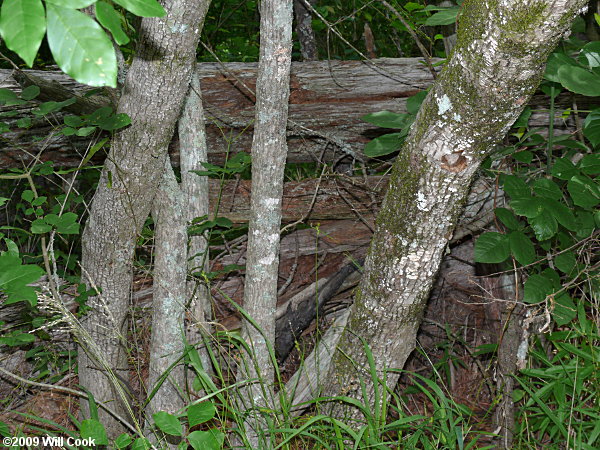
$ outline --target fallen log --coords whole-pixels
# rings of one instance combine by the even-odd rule
[[[352,159],[364,159],[363,150],[365,143],[389,130],[378,128],[361,120],[362,115],[384,110],[406,113],[406,99],[429,86],[432,81],[430,74],[419,58],[381,58],[368,63],[361,61],[318,61],[293,63],[288,130],[288,163],[330,161],[346,156]],[[199,63],[203,100],[207,118],[207,136],[210,161],[221,163],[227,153],[250,149],[254,115],[254,91],[256,80],[257,65],[250,63]],[[63,113],[57,113],[50,119],[36,119],[29,128],[16,128],[16,121],[30,115],[31,105],[0,107],[0,114],[9,113],[15,116],[1,118],[12,130],[1,135],[0,164],[4,167],[22,167],[34,161],[54,161],[56,165],[74,167],[79,164],[91,141],[90,137],[56,135],[56,126],[62,123]],[[71,106],[71,112],[89,112],[90,105],[95,107],[115,103],[114,90],[96,91],[90,98],[84,97],[92,88],[78,84],[61,72],[56,71],[24,71],[18,78],[23,85],[49,83],[42,91],[42,99],[63,100],[69,91],[78,95],[78,103]],[[558,133],[575,129],[575,124],[572,115],[565,121],[561,119],[562,111],[573,106],[573,98],[566,94],[558,97],[554,131]],[[541,95],[534,97],[530,105],[534,111],[530,121],[531,126],[548,127],[547,98]],[[18,93],[22,90],[10,70],[0,69],[0,88],[8,88]],[[178,164],[179,144],[175,138],[170,149],[173,163]],[[581,110],[590,102],[584,97],[575,97]],[[99,152],[93,162],[101,163],[104,155]]]

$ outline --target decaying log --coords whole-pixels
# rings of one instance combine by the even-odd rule
[[[340,156],[362,159],[364,144],[374,137],[389,131],[371,125],[361,120],[362,115],[384,110],[406,112],[406,98],[430,86],[432,76],[418,58],[382,58],[369,63],[358,61],[317,61],[293,63],[291,79],[291,89],[288,130],[288,163],[299,162],[330,161]],[[251,144],[257,64],[249,63],[199,63],[204,105],[208,121],[207,137],[211,162],[223,162],[226,152],[249,151]],[[57,136],[43,139],[51,134],[54,126],[62,122],[62,113],[55,114],[55,120],[37,119],[29,129],[16,128],[15,124],[18,119],[28,115],[32,107],[22,106],[0,107],[0,112],[15,111],[18,115],[2,118],[13,130],[1,136],[0,163],[3,167],[21,167],[32,162],[38,154],[41,161],[54,161],[57,165],[73,167],[79,164],[89,145],[90,138]],[[19,79],[25,85],[30,84],[34,77],[48,81],[50,85],[43,91],[43,100],[55,95],[59,101],[65,98],[65,92],[58,85],[81,96],[92,88],[80,85],[59,71],[24,71],[30,80]],[[561,118],[562,112],[573,105],[573,99],[568,95],[560,95],[557,100],[555,132],[575,129],[572,117],[565,123]],[[531,126],[548,126],[547,99],[543,96],[536,96],[531,103],[534,112],[530,122]],[[20,92],[21,88],[8,69],[0,69],[0,87]],[[100,105],[109,104],[108,96],[115,96],[104,90],[84,100]],[[89,108],[81,98],[71,111],[88,112]],[[172,160],[177,165],[179,146],[174,140],[171,150]],[[584,97],[575,97],[581,110],[590,102]],[[103,156],[100,151],[94,162],[101,163]]]

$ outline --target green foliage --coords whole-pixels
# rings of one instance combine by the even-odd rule
[[[63,71],[78,81],[93,86],[105,86],[116,87],[117,65],[115,51],[109,38],[102,28],[94,19],[78,10],[94,4],[97,0],[46,0],[44,4],[39,0],[5,0],[0,11],[0,34],[6,42],[7,47],[21,57],[27,65],[31,68],[46,31],[49,46],[55,61]],[[129,42],[129,38],[122,29],[123,15],[108,3],[101,1],[97,4],[96,12],[98,21],[111,32],[117,43],[122,45]],[[163,17],[166,13],[163,7],[155,0],[114,0],[114,2],[133,14],[143,17]]]

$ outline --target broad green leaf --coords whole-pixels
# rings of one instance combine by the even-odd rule
[[[131,446],[131,450],[147,450],[151,448],[151,445],[147,438],[137,438],[133,443]]]
[[[75,9],[79,9],[84,8],[93,4],[97,0],[45,0],[46,2],[65,8]]]
[[[31,203],[32,202],[34,198],[34,194],[33,191],[29,190],[26,190],[22,192],[21,197],[24,200],[29,203]]]
[[[391,134],[387,134],[373,140],[366,145],[364,151],[365,155],[371,157],[377,157],[387,155],[399,150],[403,144],[405,135],[401,133],[393,133]]]
[[[530,219],[539,216],[543,211],[543,205],[540,199],[532,197],[527,198],[519,198],[510,201],[510,206],[517,215],[524,216]]]
[[[513,199],[524,198],[529,198],[531,195],[531,191],[529,187],[520,177],[512,175],[504,176],[503,183],[503,188],[506,193]]]
[[[594,41],[590,42],[583,47],[580,54],[579,59],[583,64],[587,64],[590,68],[599,67],[600,65],[600,41]]]
[[[37,219],[32,222],[31,229],[31,233],[36,234],[42,234],[48,232],[52,230],[52,227],[45,222],[45,221],[41,219]]]
[[[131,124],[131,119],[126,113],[120,113],[98,121],[98,125],[101,129],[109,131],[113,131],[122,128]]]
[[[379,111],[379,112],[368,114],[361,117],[361,121],[362,120],[375,125],[379,127],[386,128],[396,128],[401,129],[405,127],[407,122],[409,118],[408,114],[404,113],[395,113],[388,111]]]
[[[406,107],[409,114],[416,115],[420,108],[422,103],[426,97],[429,91],[424,90],[408,98],[406,103]]]
[[[577,66],[577,63],[571,58],[563,53],[556,52],[551,54],[547,60],[546,69],[544,77],[546,79],[553,82],[560,82],[558,74],[558,70],[563,67]]]
[[[553,307],[552,313],[552,317],[557,325],[561,326],[566,324],[572,321],[577,315],[577,309],[573,300],[567,293],[563,292],[553,298],[553,302],[551,304]]]
[[[588,237],[594,231],[595,227],[595,223],[593,214],[587,211],[577,211],[577,225],[578,223],[577,232],[577,237],[582,238]]]
[[[32,113],[35,115],[41,116],[46,115],[52,112],[60,111],[64,107],[68,106],[76,102],[76,98],[72,98],[61,102],[50,101],[46,102],[40,104],[38,108],[33,110]]]
[[[98,1],[95,6],[95,13],[99,23],[110,31],[115,41],[120,45],[124,45],[129,42],[129,38],[122,28],[122,17],[120,13],[115,10],[112,6],[104,1]]]
[[[544,178],[539,178],[533,183],[533,187],[534,191],[538,196],[552,199],[557,200],[562,199],[562,192],[558,185],[550,179]]]
[[[524,285],[524,294],[523,301],[526,303],[534,304],[545,300],[546,296],[552,293],[553,289],[551,281],[542,275],[534,274],[527,279]]]
[[[557,233],[558,229],[558,225],[556,220],[550,213],[545,210],[543,210],[541,214],[537,216],[532,218],[528,218],[528,221],[534,232],[536,237],[539,241],[543,241],[551,238]]]
[[[175,416],[164,411],[160,411],[152,415],[155,423],[160,430],[167,434],[177,436],[181,436],[183,433],[183,429],[179,419]]]
[[[544,199],[540,199],[544,207],[544,210],[551,214],[561,225],[571,231],[576,231],[578,228],[577,222],[574,215],[572,210],[563,204],[555,200],[546,198]]]
[[[590,209],[596,206],[600,201],[600,189],[594,181],[584,176],[577,175],[571,178],[567,184],[567,188],[575,204],[584,208]]]
[[[162,6],[155,0],[114,0],[114,2],[120,5],[129,11],[138,16],[143,17],[162,17],[166,15],[166,12]]]
[[[512,154],[512,157],[517,161],[527,164],[531,163],[533,159],[533,153],[529,151],[525,150],[526,151],[520,151]]]
[[[108,138],[104,138],[93,146],[85,157],[81,164],[81,166],[85,166],[92,158],[104,145],[108,140]]]
[[[80,431],[81,437],[84,439],[93,439],[96,445],[108,445],[108,439],[107,434],[104,427],[102,423],[97,420],[93,419],[86,419],[81,422]]]
[[[530,106],[526,106],[520,115],[512,126],[512,127],[516,128],[527,127],[528,125],[529,120],[532,114],[532,110]]]
[[[507,236],[496,232],[485,232],[476,241],[474,253],[475,261],[483,263],[500,263],[504,261],[509,257],[510,251],[510,246]]]
[[[214,434],[209,431],[194,431],[188,435],[188,439],[190,444],[194,450],[217,450],[221,449],[221,443],[216,439]]]
[[[29,67],[31,67],[46,31],[46,21],[44,9],[41,0],[4,0],[1,7],[0,26],[0,31],[8,48],[18,54]]]
[[[92,126],[90,127],[85,127],[81,128],[76,131],[76,135],[79,136],[84,137],[89,135],[96,130],[97,127]]]
[[[70,116],[65,116],[63,120],[66,125],[72,127],[78,127],[82,125],[83,124],[83,120],[80,116],[68,115]]]
[[[514,214],[509,210],[505,208],[496,208],[495,213],[498,218],[508,229],[515,230],[522,228],[521,224]]]
[[[515,259],[523,266],[533,263],[535,260],[536,255],[534,246],[530,239],[525,234],[520,231],[513,231],[508,236],[511,252]]]
[[[579,167],[582,172],[589,175],[593,175],[600,174],[600,154],[597,153],[593,154],[588,154],[583,157],[579,164]]]
[[[76,221],[78,217],[75,213],[67,212],[58,217],[54,224],[58,233],[65,234],[78,234],[80,229],[80,225]],[[48,223],[48,214],[45,219]]]
[[[47,4],[48,43],[56,62],[63,71],[78,81],[93,86],[105,86],[116,87],[117,64],[114,50],[111,41],[101,27],[92,19],[79,11],[58,6],[51,4]]]
[[[552,175],[557,178],[564,180],[568,180],[579,173],[573,164],[568,158],[562,157],[564,158],[557,158],[554,163],[552,167]]]
[[[7,101],[11,100],[15,100],[18,98],[17,97],[16,93],[6,88],[0,88],[0,104],[2,104]]]
[[[31,85],[22,90],[20,97],[24,100],[28,101],[32,100],[38,96],[40,92],[40,88],[38,87],[39,86]]]
[[[197,404],[191,405],[188,409],[187,414],[189,427],[191,428],[199,424],[204,423],[213,418],[216,414],[216,410],[213,404],[209,401]]]
[[[576,264],[576,259],[574,253],[571,251],[566,251],[559,254],[554,258],[554,263],[556,267],[562,272],[569,275],[575,266]]]
[[[558,70],[557,74],[560,82],[563,86],[572,92],[587,96],[600,96],[600,75],[588,71],[580,67],[574,66],[561,66]]]
[[[129,435],[125,433],[123,433],[116,438],[114,442],[115,447],[120,450],[120,449],[124,449],[130,445],[133,440],[133,438]]]
[[[595,109],[589,114],[587,116],[584,122],[583,129],[583,134],[590,142],[595,148],[600,142],[600,109]]]
[[[439,11],[426,19],[424,24],[427,26],[435,26],[450,25],[456,22],[457,15],[460,9],[459,7],[453,7]]]

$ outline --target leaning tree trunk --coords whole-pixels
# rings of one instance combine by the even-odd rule
[[[275,335],[275,313],[277,297],[280,233],[284,171],[287,152],[286,140],[292,44],[292,0],[263,0],[261,7],[259,72],[257,81],[255,126],[252,148],[252,173],[253,187],[251,197],[251,214],[249,224],[245,286],[244,291],[244,307],[254,322],[244,321],[243,335],[250,349],[250,357],[242,362],[238,375],[239,380],[260,378],[261,384],[251,384],[240,392],[240,396],[246,407],[250,411],[273,404],[271,386],[274,374],[271,356]],[[250,414],[246,424],[247,435],[253,447],[258,447],[258,434],[261,430],[257,418]]]
[[[303,4],[307,2],[313,7],[315,3],[315,0],[294,0],[294,13],[296,21],[296,33],[300,44],[302,59],[304,61],[309,61],[318,60],[318,52],[314,30],[312,26],[312,15],[309,9]]]
[[[567,33],[573,20],[586,4],[586,0],[468,0],[463,3],[457,44],[451,59],[426,98],[393,170],[388,191],[377,220],[377,227],[365,265],[365,271],[353,304],[347,326],[339,342],[325,388],[327,394],[342,394],[362,400],[360,377],[366,384],[366,403],[378,420],[378,401],[385,389],[370,379],[368,362],[363,343],[369,346],[377,367],[377,375],[383,379],[385,369],[401,369],[413,349],[423,310],[447,244],[451,237],[474,175],[483,159],[493,151],[495,145],[506,133],[534,92],[543,75],[546,59],[561,37]],[[360,412],[346,404],[338,403],[330,406],[334,415],[360,417]],[[394,388],[399,372],[387,372],[386,377],[387,387]]]
[[[198,29],[203,13],[192,0],[173,0],[165,3],[166,16],[162,18],[143,19],[139,31],[139,42],[136,56],[129,71],[117,112],[129,114],[133,125],[115,135],[92,205],[82,241],[82,265],[92,284],[101,289],[101,294],[89,302],[93,309],[85,318],[84,325],[94,340],[104,352],[105,366],[102,367],[85,353],[85,341],[79,354],[79,383],[90,390],[96,400],[111,403],[111,407],[123,412],[122,400],[115,393],[114,384],[109,377],[111,370],[120,378],[127,379],[127,355],[122,343],[127,332],[126,319],[132,276],[131,267],[136,238],[149,214],[152,202],[164,171],[168,146],[187,91],[199,36]],[[110,436],[116,436],[122,428],[111,417],[101,413],[100,419],[105,425]],[[88,410],[87,402],[82,402],[84,416]]]

